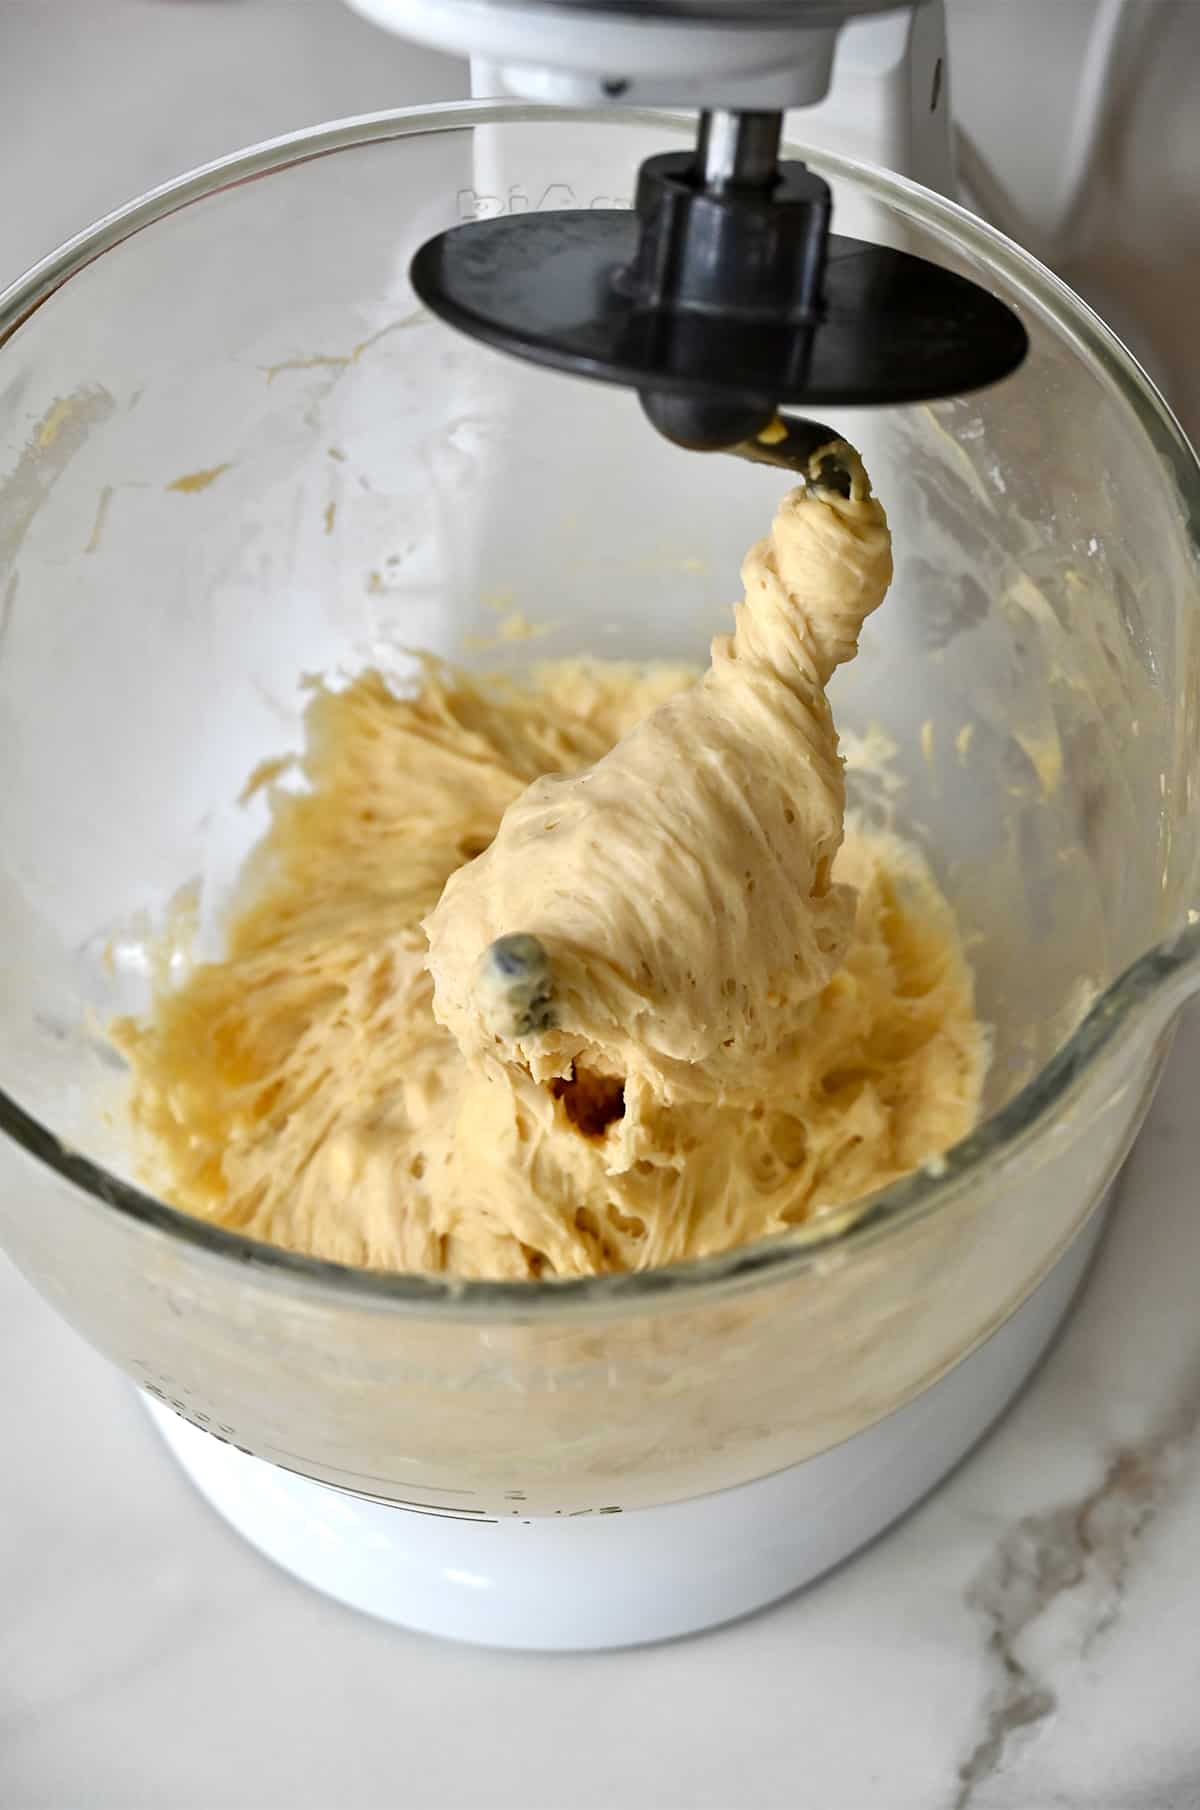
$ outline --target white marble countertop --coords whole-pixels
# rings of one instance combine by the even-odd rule
[[[524,1656],[464,1648],[388,1629],[336,1607],[267,1565],[216,1518],[177,1471],[126,1382],[78,1340],[9,1268],[0,1270],[0,1530],[0,1803],[8,1810],[184,1810],[405,1806],[415,1810],[795,1810],[1194,1810],[1200,1801],[1200,1339],[1195,1304],[1200,1261],[1200,1118],[1194,1109],[1200,1017],[1185,1021],[1150,1121],[1126,1170],[1120,1204],[1079,1308],[1031,1386],[992,1435],[938,1493],[851,1564],[786,1603],[712,1635],[639,1651],[580,1657]]]
[[[1186,1021],[1083,1302],[1034,1382],[994,1434],[932,1499],[850,1565],[785,1604],[711,1636],[642,1651],[574,1658],[499,1655],[407,1636],[336,1608],[261,1561],[207,1509],[169,1459],[128,1385],[83,1345],[0,1259],[0,1810],[185,1810],[406,1806],[414,1810],[651,1810],[813,1806],[823,1810],[1195,1810],[1200,1804],[1200,1400],[1199,1016]],[[0,1],[0,278],[128,194],[222,149],[323,117],[452,91],[454,72],[376,37],[329,0]],[[131,71],[146,105],[128,107]]]

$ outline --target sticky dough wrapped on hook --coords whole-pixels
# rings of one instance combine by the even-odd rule
[[[537,779],[507,810],[490,848],[451,877],[426,924],[435,1013],[470,1060],[498,1060],[526,1070],[538,1082],[609,1078],[665,1101],[754,1097],[803,1033],[816,997],[842,962],[854,925],[855,895],[830,877],[843,832],[844,779],[825,687],[835,668],[855,655],[860,626],[888,590],[892,569],[889,531],[856,453],[840,441],[812,456],[805,481],[783,498],[769,536],[751,549],[742,566],[745,600],[736,607],[734,632],[713,641],[710,668],[696,684],[656,709],[589,769]]]

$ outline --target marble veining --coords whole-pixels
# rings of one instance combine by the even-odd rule
[[[1088,1657],[1121,1612],[1129,1574],[1143,1533],[1189,1457],[1188,1443],[1200,1423],[1200,1378],[1198,1374],[1183,1406],[1167,1428],[1113,1454],[1099,1482],[1083,1498],[1023,1518],[996,1544],[967,1592],[967,1601],[980,1622],[996,1681],[987,1694],[983,1731],[961,1768],[954,1810],[971,1810],[979,1785],[999,1771],[1030,1729],[1054,1716],[1059,1697],[1038,1653],[1040,1630],[1062,1610],[1081,1659]]]

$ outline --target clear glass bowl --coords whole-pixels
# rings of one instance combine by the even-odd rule
[[[999,389],[930,408],[838,418],[862,449],[896,529],[897,583],[835,695],[860,810],[899,820],[926,845],[972,942],[982,1008],[996,1039],[985,1124],[939,1164],[876,1196],[858,1212],[700,1264],[575,1284],[463,1284],[358,1272],[293,1256],[182,1216],[137,1189],[111,1108],[120,1077],[97,1026],[147,1003],[151,945],[183,883],[198,880],[201,947],[211,946],[238,862],[264,825],[236,796],[257,761],[299,745],[304,674],[376,663],[402,678],[416,646],[485,666],[528,659],[528,646],[469,651],[496,631],[496,597],[553,626],[533,651],[703,656],[736,591],[740,555],[770,519],[778,476],[723,458],[683,454],[655,439],[630,396],[511,363],[455,336],[416,309],[405,271],[417,243],[457,219],[505,207],[622,204],[640,156],[686,129],[670,118],[568,115],[511,103],[421,110],[334,125],[238,155],[145,198],[67,245],[0,300],[0,1121],[8,1140],[0,1232],[14,1259],[71,1323],[153,1394],[220,1438],[297,1471],[388,1499],[493,1508],[521,1493],[527,1513],[670,1501],[766,1474],[844,1440],[926,1387],[1014,1311],[1077,1233],[1113,1177],[1148,1105],[1174,1011],[1194,983],[1200,673],[1197,464],[1163,402],[1105,327],[1048,272],[962,211],[902,181],[823,157],[842,228],[893,240],[982,280],[1021,311],[1033,340],[1027,367]]]

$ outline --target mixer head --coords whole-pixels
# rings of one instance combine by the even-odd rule
[[[445,322],[500,350],[574,374],[634,388],[655,428],[679,445],[708,451],[752,441],[775,421],[780,404],[879,406],[929,401],[979,388],[1010,375],[1027,354],[1027,334],[1013,311],[978,285],[914,255],[831,233],[829,185],[799,161],[778,161],[782,114],[763,111],[704,112],[695,151],[653,156],[640,166],[634,210],[568,210],[497,217],[459,225],[422,245],[411,265],[411,280],[420,299]]]

